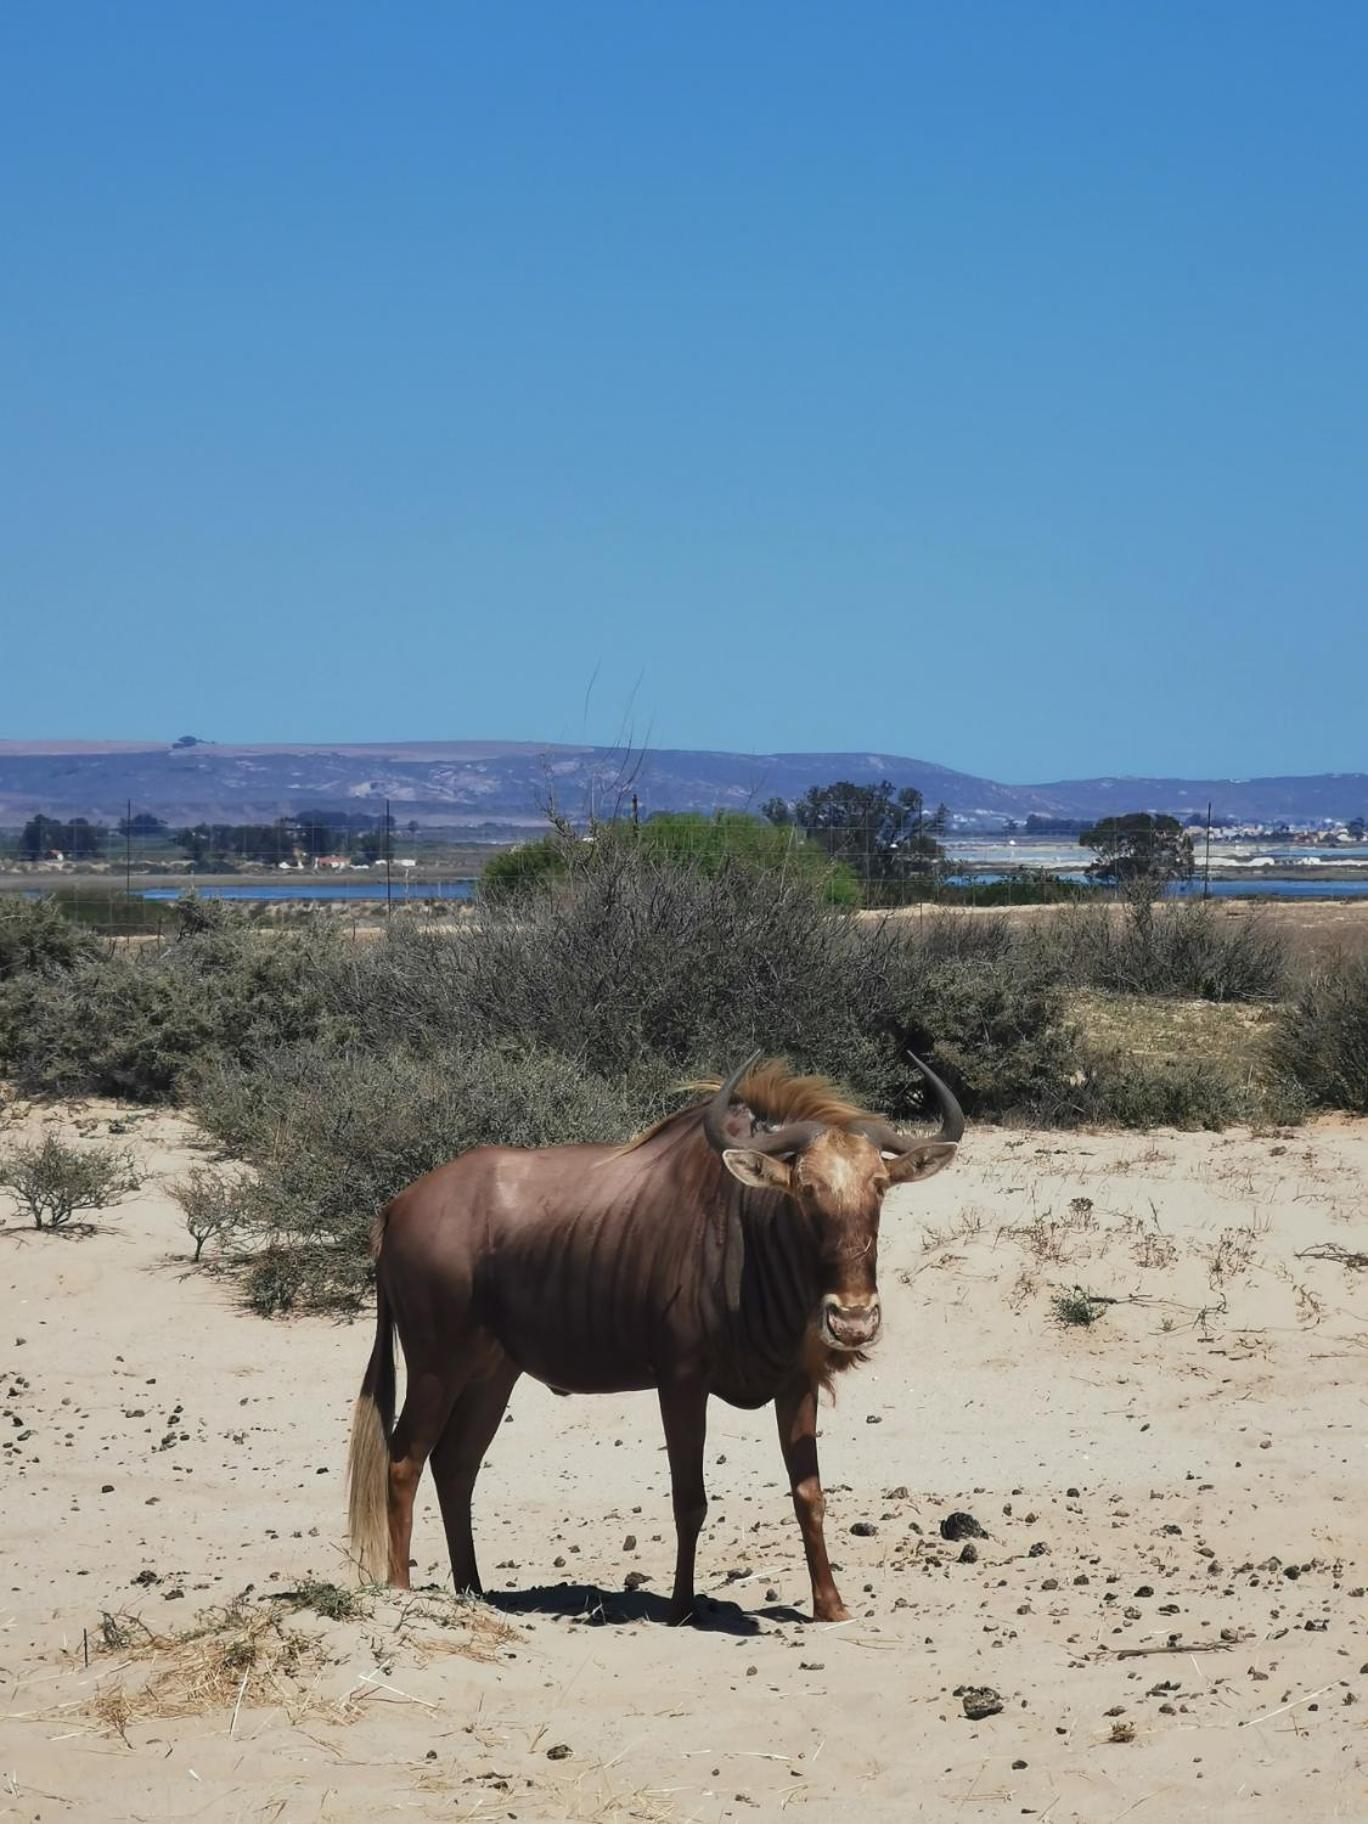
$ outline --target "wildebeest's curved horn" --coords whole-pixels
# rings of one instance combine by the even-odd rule
[[[961,1139],[967,1123],[954,1093],[929,1066],[909,1050],[906,1055],[929,1084],[940,1110],[942,1124],[936,1139],[957,1144]],[[851,1131],[862,1133],[887,1153],[904,1154],[923,1137],[902,1135],[885,1123],[877,1121],[852,1123]]]
[[[796,1122],[770,1133],[752,1135],[748,1143],[751,1150],[771,1156],[782,1156],[796,1154],[812,1142],[823,1130],[822,1124],[811,1122]]]
[[[713,1151],[720,1153],[735,1143],[726,1131],[726,1120],[736,1088],[760,1057],[760,1051],[756,1050],[723,1081],[705,1110],[702,1128]]]
[[[762,1054],[757,1050],[723,1082],[705,1110],[703,1123],[704,1133],[712,1149],[720,1153],[737,1144],[725,1126],[735,1090]],[[791,1123],[772,1133],[752,1135],[745,1143],[751,1150],[775,1157],[795,1153],[811,1142],[821,1130],[820,1124],[809,1122]]]

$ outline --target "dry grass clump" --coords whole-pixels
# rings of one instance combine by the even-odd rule
[[[294,1723],[310,1712],[312,1693],[330,1658],[323,1636],[307,1633],[285,1620],[275,1608],[240,1597],[227,1606],[207,1612],[194,1627],[171,1634],[159,1634],[133,1613],[105,1614],[101,1622],[101,1642],[106,1652],[120,1656],[124,1664],[99,1683],[88,1708],[105,1727],[123,1737],[131,1723],[147,1719],[195,1716],[238,1707],[249,1698],[253,1706],[268,1703],[281,1707]],[[145,1668],[145,1676],[124,1677],[130,1667]]]
[[[490,1664],[516,1636],[513,1627],[479,1601],[433,1590],[400,1593],[375,1588],[356,1591],[308,1579],[292,1589],[263,1597],[239,1596],[225,1606],[210,1609],[186,1630],[160,1634],[132,1612],[105,1613],[92,1648],[120,1662],[99,1678],[94,1693],[82,1706],[104,1729],[124,1737],[131,1724],[152,1719],[228,1714],[231,1733],[243,1708],[277,1707],[295,1724],[309,1717],[353,1721],[366,1698],[387,1687],[396,1657],[402,1653],[416,1666],[440,1652]],[[355,1677],[343,1674],[325,1691],[322,1680],[330,1667],[343,1668],[356,1665]],[[298,1619],[306,1613],[347,1632],[304,1628]]]
[[[1157,1126],[1218,1129],[1238,1121],[1260,1126],[1301,1120],[1307,1100],[1297,1081],[1275,1054],[1276,1012],[1266,1006],[1082,990],[1069,995],[1069,1008],[1089,1062],[1089,1093],[1093,1117],[1103,1123],[1146,1128]]]

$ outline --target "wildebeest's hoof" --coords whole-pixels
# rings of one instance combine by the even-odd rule
[[[844,1604],[839,1599],[833,1602],[814,1603],[814,1620],[821,1623],[836,1623],[851,1620],[850,1613]]]

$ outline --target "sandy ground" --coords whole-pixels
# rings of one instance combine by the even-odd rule
[[[958,1168],[889,1201],[881,1273],[888,1332],[874,1363],[846,1380],[822,1431],[830,1533],[853,1623],[815,1627],[769,1416],[713,1407],[701,1580],[713,1595],[702,1630],[669,1631],[658,1620],[672,1553],[664,1453],[651,1397],[562,1400],[522,1383],[477,1495],[477,1531],[493,1605],[444,1627],[391,1597],[333,1622],[273,1599],[310,1577],[344,1582],[341,1473],[350,1406],[370,1343],[370,1323],[262,1322],[235,1310],[226,1282],[188,1268],[185,1233],[165,1187],[198,1157],[189,1128],[160,1115],[133,1124],[148,1183],[84,1238],[0,1234],[0,1439],[4,1444],[0,1624],[0,1815],[17,1819],[718,1819],[756,1816],[1041,1820],[1362,1818],[1368,1811],[1367,1271],[1298,1253],[1322,1241],[1363,1247],[1368,1123],[1325,1123],[1284,1135],[1070,1137],[972,1129]],[[218,1639],[146,1654],[130,1612],[160,1637],[190,1628],[242,1591],[269,1644],[299,1653],[294,1675],[241,1652],[211,1691],[176,1682]],[[436,1507],[425,1484],[415,1545],[419,1579],[445,1575]],[[1076,1285],[1113,1299],[1090,1326],[1061,1325],[1050,1299]],[[940,1538],[939,1522],[961,1509],[983,1524],[972,1563]],[[957,1687],[992,1686],[1002,1711],[969,1721]],[[119,1111],[94,1103],[74,1116],[95,1137]],[[25,1117],[71,1131],[72,1112]]]

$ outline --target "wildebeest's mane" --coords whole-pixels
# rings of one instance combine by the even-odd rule
[[[782,1059],[772,1058],[760,1062],[739,1082],[734,1100],[745,1105],[760,1123],[778,1125],[805,1120],[836,1128],[877,1117],[850,1101],[827,1076],[795,1073]],[[679,1127],[696,1124],[706,1103],[694,1103],[663,1118],[632,1138],[618,1152],[629,1153]],[[722,1078],[693,1080],[680,1088],[710,1097],[721,1087]]]

